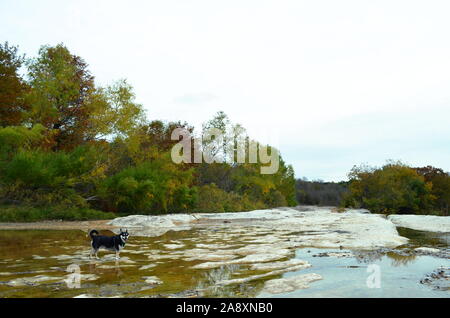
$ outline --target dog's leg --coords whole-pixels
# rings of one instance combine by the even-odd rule
[[[98,250],[96,250],[95,253],[96,259],[100,259],[98,255]]]
[[[120,258],[120,252],[116,251],[116,260],[119,260]]]

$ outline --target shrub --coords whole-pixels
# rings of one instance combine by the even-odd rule
[[[116,216],[112,213],[108,213],[89,209],[70,208],[58,206],[47,208],[38,208],[30,206],[25,206],[0,206],[0,222],[30,222],[50,220],[62,220],[66,221],[85,220],[95,220],[112,219]]]
[[[65,205],[69,207],[88,207],[83,195],[88,195],[84,189],[95,188],[95,183],[103,177],[98,173],[101,166],[102,156],[93,147],[81,146],[70,152],[46,152],[39,150],[19,150],[10,160],[0,161],[0,199],[18,201],[28,205],[38,206]]]
[[[241,195],[231,192],[227,192],[219,188],[214,183],[200,187],[199,188],[198,201],[194,211],[205,213],[214,212],[234,212],[247,211],[265,208],[266,206],[263,202],[250,200],[247,195]]]
[[[197,197],[195,188],[190,186],[193,176],[193,170],[179,170],[171,161],[162,159],[157,159],[152,161],[146,162],[138,166],[125,169],[118,173],[106,179],[101,186],[101,195],[103,199],[112,203],[114,209],[119,212],[127,214],[132,213],[154,214],[171,212],[172,213],[183,212],[194,206]]]
[[[349,192],[344,201],[347,206],[354,207],[361,207],[366,208],[376,213],[423,213],[430,210],[433,202],[435,198],[432,194],[432,184],[428,182],[413,169],[401,163],[396,162],[387,164],[381,168],[354,167],[350,175],[350,181]]]

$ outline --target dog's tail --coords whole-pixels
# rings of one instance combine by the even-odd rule
[[[89,236],[92,240],[94,237],[94,236],[98,236],[99,234],[100,233],[96,230],[93,230],[89,231]]]

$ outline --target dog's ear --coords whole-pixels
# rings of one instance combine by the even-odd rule
[[[121,227],[120,229],[120,233],[123,233],[123,231]]]

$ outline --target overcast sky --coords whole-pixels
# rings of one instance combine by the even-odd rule
[[[243,124],[254,138],[277,141],[285,160],[294,166],[297,176],[334,181],[343,180],[353,165],[363,163],[380,166],[387,159],[398,159],[415,166],[434,165],[450,171],[450,2],[429,0],[349,1],[294,1],[233,0],[98,1],[0,0],[0,41],[9,41],[29,56],[35,56],[41,45],[63,43],[73,52],[86,60],[100,85],[125,77],[135,88],[137,98],[146,108],[150,119],[185,120],[199,127],[219,110],[225,111],[233,121]]]

